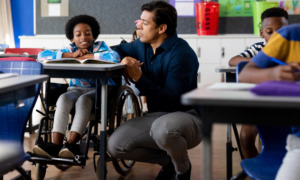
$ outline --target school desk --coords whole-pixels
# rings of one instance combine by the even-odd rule
[[[21,54],[0,54],[0,58],[13,57],[28,57],[32,58],[37,59],[37,55],[33,55]]]
[[[41,83],[47,80],[49,76],[45,75],[27,75],[22,76],[18,75],[18,76],[3,78],[0,79],[0,104],[1,106],[12,102],[16,103],[17,106],[19,102],[20,104],[22,100],[35,95],[34,90],[36,84]]]
[[[204,85],[183,95],[181,98],[181,102],[186,105],[199,105],[202,110],[201,118],[203,122],[203,138],[202,145],[203,143],[202,156],[202,166],[201,175],[203,180],[211,180],[212,167],[211,160],[212,159],[211,136],[212,127],[213,123],[234,123],[264,125],[285,126],[296,125],[300,126],[300,121],[296,120],[299,115],[300,103],[300,97],[257,96],[246,90],[209,90],[206,88],[210,85]]]
[[[107,95],[108,97],[107,88],[108,78],[121,77],[124,70],[125,65],[117,64],[85,64],[59,63],[55,64],[53,63],[51,64],[44,64],[44,73],[49,75],[52,78],[76,78],[97,79],[96,93],[95,98],[95,104],[97,105],[100,89],[101,89],[101,112],[100,145],[100,176],[99,176],[101,180],[106,180],[106,172],[105,174],[106,164],[105,160],[106,152],[106,137],[107,115]],[[50,83],[47,83],[47,90],[49,87]],[[96,120],[99,118],[96,112]],[[48,113],[48,108],[46,108],[46,113]],[[97,86],[101,83],[101,87]]]
[[[230,67],[220,66],[222,67],[218,67],[214,70],[218,73],[224,73],[225,75],[225,82],[236,82],[236,67]]]
[[[228,180],[231,178],[232,174],[232,155],[233,151],[238,150],[242,160],[243,158],[243,156],[241,152],[241,149],[239,140],[239,136],[237,131],[236,124],[231,124],[227,124],[227,133],[226,152],[226,168],[227,178]],[[224,81],[227,82],[236,82],[236,67],[232,67],[226,66],[228,67],[223,66],[219,66],[221,67],[218,67],[214,70],[218,73],[224,73]],[[235,134],[236,139],[238,147],[238,149],[233,147],[232,145],[231,126],[232,125],[234,134]]]

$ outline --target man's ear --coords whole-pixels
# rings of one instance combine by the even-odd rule
[[[163,24],[159,26],[159,34],[161,34],[165,33],[167,29],[167,25],[165,24]]]
[[[263,30],[262,29],[258,30],[260,31],[260,37],[263,38],[264,38],[263,34]]]

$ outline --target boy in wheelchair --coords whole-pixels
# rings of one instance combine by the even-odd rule
[[[71,79],[68,90],[59,97],[56,103],[56,110],[54,118],[52,133],[52,142],[47,143],[43,142],[34,146],[33,153],[37,156],[45,157],[49,158],[53,157],[68,158],[72,159],[77,155],[81,154],[80,151],[79,145],[75,144],[81,139],[82,134],[86,127],[94,106],[95,92],[95,80],[89,79]],[[66,36],[72,43],[65,49],[54,51],[46,50],[40,53],[38,57],[40,60],[47,59],[74,58],[81,60],[89,58],[102,59],[119,63],[119,54],[112,50],[102,41],[95,41],[100,33],[100,28],[99,24],[95,18],[87,15],[78,15],[70,19],[65,26],[65,32]],[[69,114],[74,107],[75,109],[75,114],[70,131],[70,135],[66,143],[63,144],[69,120]],[[110,79],[108,85],[114,85],[114,82]]]

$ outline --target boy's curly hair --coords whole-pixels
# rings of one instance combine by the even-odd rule
[[[288,13],[283,9],[279,7],[274,7],[272,8],[267,9],[262,13],[261,17],[261,21],[262,21],[266,18],[271,17],[283,17],[288,20]]]
[[[74,28],[77,24],[82,23],[88,24],[91,27],[92,31],[93,39],[94,37],[95,41],[100,33],[100,26],[98,22],[94,17],[87,15],[77,15],[79,16],[75,16],[68,20],[67,24],[66,22],[65,31],[66,37],[70,40],[72,40],[74,38],[73,31]]]

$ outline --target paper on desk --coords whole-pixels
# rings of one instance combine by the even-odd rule
[[[18,76],[18,74],[16,73],[3,73],[1,74],[0,72],[0,79],[5,79],[6,78]]]
[[[256,86],[256,84],[250,83],[215,83],[212,85],[208,86],[207,90],[248,90]]]

